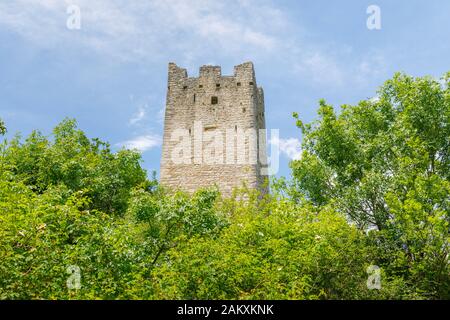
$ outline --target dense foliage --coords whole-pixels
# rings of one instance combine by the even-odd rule
[[[311,124],[304,124],[296,113],[297,123],[303,133],[303,156],[292,163],[292,178],[273,181],[270,195],[262,196],[247,189],[237,190],[236,197],[223,200],[215,189],[201,190],[192,195],[163,188],[141,168],[141,156],[131,149],[112,152],[108,144],[97,139],[88,139],[73,120],[66,120],[56,127],[50,139],[35,131],[24,140],[17,136],[0,144],[0,299],[450,299],[449,231],[450,215],[450,74],[439,81],[428,78],[414,78],[399,74],[381,87],[376,99],[363,101],[355,106],[344,106],[338,115],[324,100],[320,102],[319,119]],[[369,284],[374,268],[380,271],[380,286],[374,289]],[[0,120],[0,135],[7,131]]]
[[[449,296],[450,286],[449,253],[450,191],[450,72],[441,82],[428,78],[414,78],[398,74],[382,86],[376,99],[361,102],[355,106],[343,106],[341,114],[336,115],[332,107],[321,101],[319,111],[320,118],[316,123],[304,125],[299,119],[296,124],[302,129],[304,136],[304,148],[302,159],[291,164],[294,178],[294,186],[291,190],[294,199],[305,197],[316,206],[332,205],[362,229],[371,228],[378,230],[371,237],[378,248],[378,264],[391,274],[400,277],[426,296]]]

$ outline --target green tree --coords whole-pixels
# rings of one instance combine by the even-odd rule
[[[134,235],[134,227],[122,219],[94,210],[88,210],[90,200],[81,191],[70,196],[67,201],[61,204],[61,191],[57,189],[49,189],[42,194],[36,194],[25,184],[1,179],[0,184],[0,299],[101,299],[136,298],[135,293],[138,288],[135,283],[143,283],[142,274],[146,269],[145,251]],[[81,288],[71,288],[66,285],[70,275],[67,270],[75,266],[80,272]],[[143,293],[139,291],[139,297],[144,297]]]
[[[114,214],[123,214],[126,210],[132,188],[148,183],[146,171],[140,166],[141,158],[139,153],[129,150],[122,150],[116,153],[111,152],[109,144],[97,139],[89,140],[82,131],[77,129],[75,120],[66,119],[54,129],[51,141],[36,130],[22,143],[20,136],[16,136],[9,144],[1,161],[7,166],[11,167],[17,181],[22,181],[27,185],[41,193],[53,186],[62,186],[68,190],[68,194],[78,191],[83,191],[92,199],[91,208]]]
[[[450,80],[449,73],[439,81],[429,77],[414,78],[399,73],[381,87],[376,98],[362,101],[355,106],[344,105],[338,115],[331,106],[320,100],[319,120],[311,124],[305,124],[294,114],[303,133],[303,152],[301,160],[291,162],[293,177],[293,187],[290,192],[296,201],[309,201],[317,207],[332,205],[345,214],[362,229],[375,228],[379,231],[375,242],[380,249],[380,263],[386,258],[393,274],[399,274],[422,290],[435,297],[447,297],[450,290],[449,254],[450,190]]]
[[[181,237],[191,238],[195,236],[202,236],[208,234],[215,234],[227,224],[224,218],[217,214],[215,210],[215,203],[220,194],[215,190],[200,190],[191,196],[185,193],[180,191],[170,194],[160,188],[155,193],[150,193],[142,189],[138,189],[133,192],[128,212],[130,217],[143,226],[144,230],[143,234],[148,243],[147,247],[153,256],[152,261],[152,266],[157,264],[167,250],[176,247]]]
[[[216,209],[229,217],[229,226],[212,235],[199,237],[194,237],[168,252],[168,259],[152,272],[155,289],[155,297],[159,299],[361,299],[399,297],[402,293],[397,284],[385,281],[383,289],[378,293],[367,289],[367,268],[371,263],[371,252],[367,247],[364,233],[349,225],[343,217],[330,208],[324,208],[318,211],[311,207],[296,204],[285,198],[266,198],[263,202],[257,201],[244,202],[235,200],[226,200]]]
[[[4,140],[0,146],[0,299],[69,299],[73,298],[94,299],[104,299],[145,297],[145,293],[136,284],[146,284],[142,277],[147,267],[147,257],[134,224],[113,213],[125,212],[133,187],[140,186],[151,191],[156,182],[146,180],[145,172],[140,166],[140,156],[134,152],[124,150],[113,154],[106,144],[96,139],[90,141],[75,125],[74,120],[66,120],[55,129],[52,142],[38,132],[33,132],[23,143],[18,136],[10,142]],[[69,277],[67,269],[74,265],[81,271],[82,289],[69,289],[66,284]]]

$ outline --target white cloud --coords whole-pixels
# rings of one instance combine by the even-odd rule
[[[0,24],[18,33],[40,46],[53,46],[60,45],[61,41],[83,45],[102,54],[107,54],[128,60],[136,60],[153,58],[172,52],[184,52],[186,57],[203,55],[205,47],[230,53],[244,53],[248,51],[271,50],[276,46],[276,31],[272,29],[282,24],[283,20],[278,11],[271,6],[263,7],[265,0],[231,1],[224,3],[216,1],[198,0],[187,1],[181,0],[162,1],[158,0],[138,1],[112,0],[18,0],[12,1],[0,2]],[[66,29],[67,7],[70,3],[79,6],[81,11],[81,31],[75,31]],[[255,6],[261,6],[257,13],[253,10]]]
[[[164,107],[160,109],[157,114],[157,121],[159,124],[163,124],[164,123],[165,111],[165,107]]]
[[[129,125],[135,125],[142,121],[146,116],[147,115],[148,105],[145,104],[138,107],[138,111],[134,114],[132,116],[129,121]]]
[[[136,112],[132,114],[128,120],[128,124],[133,130],[135,137],[117,144],[118,147],[124,147],[128,149],[136,149],[142,152],[144,152],[162,145],[162,138],[158,135],[150,133],[149,128],[150,126],[154,128],[157,124],[159,127],[162,123],[159,118],[160,111],[155,108],[150,108],[149,105],[156,105],[155,97],[151,95],[140,95],[130,94],[130,100],[132,104],[137,106]]]
[[[384,54],[379,52],[371,52],[363,57],[359,63],[355,71],[355,75],[358,82],[364,84],[377,77],[382,77],[386,74],[387,70],[387,63]]]
[[[315,82],[323,84],[323,83],[335,86],[339,86],[343,83],[345,78],[345,74],[344,70],[340,67],[335,58],[329,55],[324,54],[319,51],[313,51],[310,53],[305,53],[299,57],[298,61],[294,65],[294,70],[298,73],[303,74]]]
[[[158,135],[153,135],[149,134],[151,135],[145,135],[139,136],[134,138],[117,144],[118,146],[122,146],[128,149],[135,149],[141,151],[139,152],[144,152],[156,147],[158,147],[162,145],[162,138]]]
[[[273,144],[278,146],[282,154],[286,155],[289,159],[294,160],[299,160],[301,156],[301,142],[296,138],[290,138],[286,139],[280,138],[273,138],[270,140],[270,144]]]
[[[289,64],[295,76],[310,79],[315,83],[333,87],[345,84],[363,84],[385,70],[385,61],[380,53],[354,60],[351,47],[308,40],[303,35],[308,34],[297,21],[292,21],[290,13],[283,9],[273,0],[240,0],[220,1],[198,0],[153,0],[139,1],[117,0],[17,0],[13,1],[0,1],[0,26],[16,32],[36,45],[53,49],[76,50],[80,47],[122,61],[165,63],[175,58],[180,65],[195,69],[206,60],[222,61],[230,58],[238,63],[246,60],[261,61],[277,65]],[[81,12],[81,30],[70,30],[66,28],[66,7],[71,4],[79,5]]]

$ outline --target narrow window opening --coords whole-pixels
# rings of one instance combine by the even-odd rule
[[[188,87],[189,86],[183,86],[183,88],[185,91]]]
[[[203,88],[203,85],[199,85],[199,88]]]
[[[249,85],[252,86],[255,84],[253,82],[249,82]]]
[[[191,128],[189,128],[189,135],[191,135]]]
[[[237,131],[237,125],[235,125],[235,131]]]
[[[214,125],[207,125],[209,126],[205,126],[204,129],[205,132],[210,131],[212,131],[216,129],[218,127]]]
[[[194,94],[193,97],[193,101],[195,104],[196,100],[196,94]]]
[[[216,88],[219,88],[221,86],[218,82],[216,85]]]
[[[246,108],[242,108],[242,112],[245,113],[246,112]]]
[[[211,104],[213,105],[218,104],[218,97],[214,96],[211,98]]]
[[[241,82],[237,82],[237,86],[241,86]]]

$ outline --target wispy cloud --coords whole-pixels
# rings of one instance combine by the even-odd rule
[[[255,2],[254,0],[221,2],[201,0],[186,1],[182,0],[161,1],[157,0],[141,1],[109,0],[73,0],[17,0],[0,2],[0,23],[39,45],[51,46],[61,41],[76,42],[102,53],[108,53],[126,59],[140,59],[158,56],[163,52],[184,50],[187,58],[201,54],[205,50],[193,44],[202,43],[213,49],[219,49],[229,52],[244,52],[248,50],[270,50],[274,48],[277,41],[267,21],[271,21],[272,26],[280,25],[283,21],[274,7],[264,5],[265,0]],[[79,5],[81,12],[81,31],[71,31],[66,28],[66,20],[68,16],[66,9],[69,4]],[[255,6],[260,6],[260,10],[253,10]]]
[[[157,114],[157,120],[158,124],[162,124],[164,123],[165,111],[165,107],[164,107],[160,109]]]
[[[122,147],[124,147],[128,149],[134,149],[143,152],[147,151],[153,148],[161,146],[162,142],[162,138],[158,135],[153,135],[149,134],[151,135],[146,135],[138,136],[129,140],[122,142],[117,144],[117,146]]]
[[[132,126],[137,124],[143,120],[144,120],[147,114],[148,106],[149,105],[145,104],[138,107],[138,111],[134,114],[132,116],[129,120],[129,125],[133,125]]]
[[[81,46],[100,54],[115,57],[122,61],[136,61],[140,62],[155,61],[161,63],[171,57],[176,57],[179,63],[189,68],[197,68],[200,61],[213,58],[219,60],[230,58],[235,61],[242,61],[247,59],[269,61],[280,64],[287,63],[293,66],[291,70],[298,76],[302,76],[322,85],[335,86],[351,82],[362,83],[376,72],[382,72],[385,61],[380,55],[348,61],[349,48],[344,45],[327,47],[327,43],[314,43],[303,38],[304,31],[298,21],[291,21],[290,15],[273,0],[231,0],[226,2],[202,0],[170,0],[166,1],[154,0],[141,1],[113,0],[16,0],[0,2],[0,25],[17,33],[39,46],[55,48],[70,48]],[[81,11],[81,30],[74,31],[66,28],[67,8],[71,4],[79,5]]]
[[[282,154],[283,154],[292,160],[299,160],[301,156],[301,143],[299,139],[295,138],[290,138],[286,139],[280,138],[272,138],[269,143],[278,146]]]
[[[144,152],[162,146],[162,136],[151,133],[151,128],[155,129],[155,126],[158,127],[162,125],[159,114],[160,110],[150,107],[150,105],[157,105],[154,103],[154,97],[151,95],[140,95],[130,94],[130,100],[132,104],[137,105],[137,109],[128,120],[128,126],[132,128],[135,137],[131,139],[116,144],[116,146],[139,150],[140,152]],[[150,117],[150,115],[155,114],[156,112],[156,116]]]
[[[323,84],[323,83],[335,86],[340,86],[343,82],[345,78],[345,73],[341,66],[337,63],[335,58],[329,55],[327,55],[319,51],[314,51],[303,53],[300,57],[296,63],[295,61],[293,70],[298,73],[302,74],[306,76],[313,81],[317,83]]]

